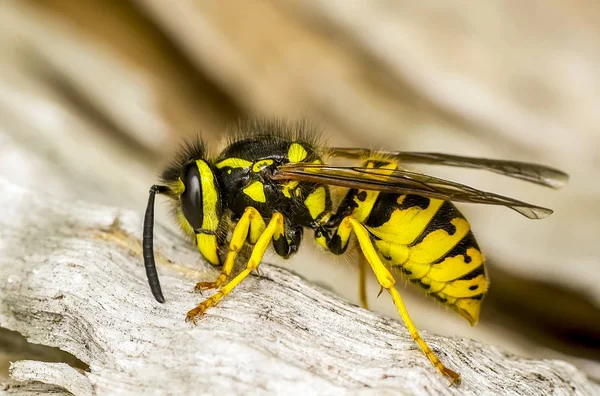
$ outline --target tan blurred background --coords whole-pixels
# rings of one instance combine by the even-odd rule
[[[467,322],[424,297],[410,285],[404,292],[408,308],[419,328],[436,333],[469,337],[500,346],[521,356],[567,359],[594,378],[600,378],[600,117],[600,3],[593,0],[510,0],[493,2],[410,0],[207,0],[47,1],[7,0],[0,2],[0,177],[40,192],[142,211],[154,177],[184,136],[199,133],[216,146],[227,123],[251,114],[292,118],[307,117],[318,122],[334,145],[429,151],[538,162],[562,168],[572,176],[568,186],[558,192],[481,172],[427,167],[421,170],[552,208],[557,212],[546,220],[532,221],[504,208],[462,205],[490,262],[491,289],[479,325],[471,329]],[[317,252],[308,236],[301,254],[283,265],[357,303],[357,271],[348,263]],[[7,376],[8,361],[24,357],[51,360],[69,359],[55,351],[30,345],[10,332],[0,329],[0,378]],[[368,293],[374,310],[396,317],[395,309],[385,297],[375,300],[378,288],[372,278]],[[170,222],[164,209],[157,221]]]

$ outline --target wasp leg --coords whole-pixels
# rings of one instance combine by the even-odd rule
[[[284,225],[285,231],[281,238],[279,235],[275,235],[273,241],[273,247],[276,254],[285,259],[287,259],[297,252],[299,248],[303,235],[303,228],[293,225],[288,222]]]
[[[230,281],[226,284],[216,293],[204,301],[195,308],[189,311],[186,317],[186,321],[191,321],[195,323],[197,316],[202,316],[207,309],[217,304],[221,299],[227,295],[254,270],[258,267],[269,244],[275,235],[282,235],[284,231],[283,215],[276,212],[273,216],[263,233],[259,238],[253,249],[247,264],[246,268]]]
[[[412,321],[399,293],[394,287],[395,280],[393,276],[381,261],[373,244],[370,235],[367,230],[362,224],[352,217],[348,216],[342,220],[337,232],[343,234],[347,234],[351,229],[356,234],[359,244],[364,255],[371,267],[381,287],[389,292],[411,336],[421,349],[425,355],[430,361],[441,373],[449,378],[453,384],[461,383],[459,374],[450,369],[446,368],[421,337],[416,327]]]
[[[252,207],[248,207],[236,225],[229,244],[228,253],[220,275],[214,282],[198,282],[195,289],[199,291],[217,288],[226,283],[234,267],[236,258],[239,252],[243,247],[247,237],[251,243],[255,243],[264,231],[266,225],[262,217],[256,209]]]
[[[369,309],[368,305],[367,292],[367,275],[366,271],[368,262],[362,253],[360,253],[358,266],[359,270],[359,295],[361,306],[366,309]]]

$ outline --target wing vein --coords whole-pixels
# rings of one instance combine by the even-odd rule
[[[401,194],[411,194],[451,201],[460,202],[506,206],[531,219],[540,219],[546,217],[552,213],[550,209],[528,203],[512,198],[481,190],[455,182],[428,175],[400,169],[391,170],[382,168],[347,167],[301,163],[292,163],[281,165],[271,177],[275,180],[293,180],[304,181],[343,187]]]

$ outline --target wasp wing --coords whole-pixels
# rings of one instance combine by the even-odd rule
[[[349,188],[369,190],[402,194],[411,194],[451,201],[506,206],[531,219],[541,219],[553,213],[551,209],[538,206],[507,197],[473,188],[466,185],[419,173],[396,169],[392,170],[380,168],[352,167],[344,167],[302,163],[290,163],[279,166],[272,176],[273,180],[294,180],[318,183]]]
[[[414,163],[440,165],[487,170],[496,173],[553,188],[559,188],[567,183],[569,176],[560,170],[542,165],[524,162],[470,157],[438,153],[373,150],[357,148],[329,148],[331,155],[340,157],[356,159],[367,158],[374,155],[389,158],[393,158],[403,163]]]

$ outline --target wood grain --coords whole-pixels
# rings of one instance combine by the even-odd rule
[[[563,362],[528,360],[465,338],[437,336],[422,332],[430,345],[448,365],[463,375],[463,385],[449,388],[447,380],[439,375],[417,348],[401,323],[356,307],[284,270],[265,264],[261,265],[262,277],[249,278],[218,306],[210,310],[196,326],[183,322],[185,312],[204,298],[192,292],[193,280],[213,279],[217,272],[206,263],[199,262],[196,252],[177,235],[159,226],[156,233],[158,260],[167,302],[159,305],[150,295],[144,273],[140,251],[140,216],[129,211],[77,202],[67,203],[49,196],[41,196],[2,181],[0,191],[0,325],[22,333],[32,342],[58,347],[72,354],[90,367],[85,372],[64,364],[23,361],[14,363],[11,368],[13,379],[21,381],[38,381],[62,387],[77,395],[192,394],[229,393],[279,394],[291,391],[297,394],[356,394],[469,395],[506,393],[519,394],[592,394],[600,389],[572,366]],[[179,263],[197,263],[197,269],[188,268]]]

